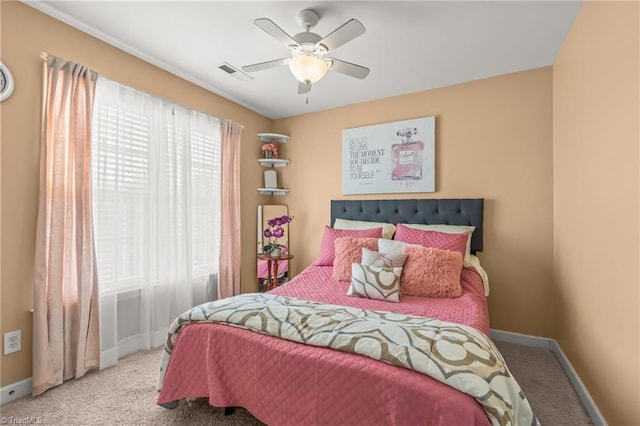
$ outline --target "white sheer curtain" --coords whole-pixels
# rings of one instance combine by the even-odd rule
[[[161,345],[166,338],[167,327],[176,316],[193,306],[215,298],[217,293],[220,244],[220,218],[221,164],[220,121],[216,118],[184,108],[101,77],[97,81],[93,121],[93,207],[100,301],[101,368],[115,364],[119,358],[138,351]]]

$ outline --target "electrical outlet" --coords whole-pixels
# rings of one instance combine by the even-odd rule
[[[4,334],[4,355],[20,351],[21,349],[21,330],[9,332]]]

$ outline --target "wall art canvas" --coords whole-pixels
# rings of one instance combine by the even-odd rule
[[[435,116],[407,120],[380,124],[343,130],[342,194],[347,195],[381,193],[435,192]]]

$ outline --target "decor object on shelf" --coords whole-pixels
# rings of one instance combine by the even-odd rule
[[[311,91],[311,85],[319,80],[330,70],[363,80],[369,73],[369,69],[365,67],[326,56],[325,55],[366,32],[365,27],[361,22],[352,18],[324,38],[310,31],[319,22],[320,16],[316,11],[309,9],[304,9],[297,16],[298,23],[306,30],[293,36],[290,35],[268,18],[255,19],[254,24],[290,49],[291,58],[284,58],[243,66],[242,70],[246,72],[260,71],[288,64],[289,69],[298,82],[298,94],[305,94]]]
[[[277,159],[278,157],[278,152],[279,150],[278,143],[274,142],[267,142],[262,145],[261,150],[263,153],[265,159]]]
[[[265,170],[264,175],[264,187],[267,188],[272,188],[277,189],[277,174],[275,170],[271,169],[269,170]]]
[[[279,243],[280,238],[285,236],[283,225],[290,223],[294,217],[287,215],[273,218],[267,221],[267,228],[263,232],[263,236],[268,239],[268,243],[263,246],[263,251],[270,254],[275,257],[278,257],[286,247]],[[277,255],[272,253],[272,252],[277,249],[281,250]]]

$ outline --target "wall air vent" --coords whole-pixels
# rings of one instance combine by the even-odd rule
[[[218,68],[237,79],[241,81],[248,81],[253,79],[251,76],[245,73],[238,68],[226,62],[224,62],[218,66]]]

